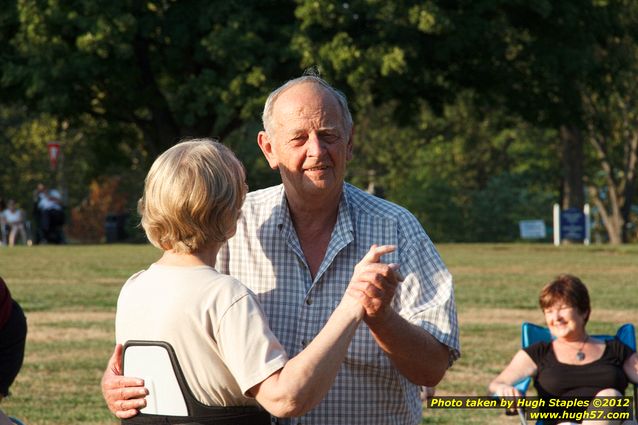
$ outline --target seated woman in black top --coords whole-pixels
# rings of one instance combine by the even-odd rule
[[[489,388],[490,392],[502,397],[510,396],[517,397],[522,395],[512,386],[526,376],[533,376],[539,397],[546,400],[558,397],[619,397],[623,395],[629,381],[638,382],[638,356],[629,347],[617,340],[604,341],[589,336],[585,328],[591,312],[590,302],[587,288],[578,278],[570,275],[561,275],[542,289],[539,299],[540,306],[543,311],[547,325],[554,338],[553,342],[539,342],[519,351],[505,370],[490,383]],[[584,421],[590,424],[635,424],[635,421]],[[545,424],[570,423],[574,422],[544,421]]]

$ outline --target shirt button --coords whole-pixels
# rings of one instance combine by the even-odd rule
[[[308,305],[312,305],[313,301],[311,297],[308,297],[306,300],[306,304]]]
[[[301,343],[302,343],[302,347],[304,347],[304,348],[308,345],[308,341],[305,339],[303,339]]]

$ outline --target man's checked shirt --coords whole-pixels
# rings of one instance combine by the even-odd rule
[[[313,279],[305,259],[291,219],[282,185],[248,193],[235,235],[219,253],[216,266],[220,272],[232,275],[253,290],[261,302],[272,329],[291,357],[303,349],[321,329],[344,294],[356,265],[373,245],[394,244],[398,250],[383,257],[384,263],[398,263],[405,280],[397,287],[393,307],[404,319],[424,329],[450,348],[451,362],[459,356],[458,326],[454,299],[452,278],[431,241],[415,217],[403,208],[368,194],[345,183],[337,220],[323,261]],[[367,326],[362,322],[354,337],[336,381],[324,400],[314,409],[302,417],[276,422],[291,425],[417,424],[421,422],[422,410],[418,387],[399,374],[374,340]],[[427,357],[413,360],[427,362]]]

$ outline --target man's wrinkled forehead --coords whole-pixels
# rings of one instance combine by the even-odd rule
[[[296,131],[301,129],[303,123],[313,122],[320,128],[328,130],[341,127],[343,119],[340,113],[339,104],[332,94],[324,88],[317,84],[309,83],[305,83],[297,86],[294,86],[285,91],[278,97],[273,105],[273,123],[276,128],[283,128],[289,131]]]

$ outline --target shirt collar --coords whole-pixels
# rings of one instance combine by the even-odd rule
[[[354,228],[351,213],[351,203],[348,184],[344,183],[338,210],[338,215],[333,236],[337,236],[349,239],[345,236],[349,234],[354,237]],[[276,221],[278,229],[283,232],[295,231],[293,226],[283,184],[280,187],[280,199],[275,211],[276,217]]]

